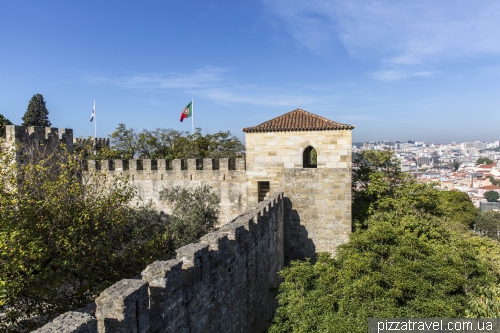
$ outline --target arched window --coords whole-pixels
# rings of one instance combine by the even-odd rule
[[[317,168],[317,153],[315,149],[311,146],[309,146],[304,150],[303,155],[303,167],[306,168]]]

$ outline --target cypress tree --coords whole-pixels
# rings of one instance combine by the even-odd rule
[[[50,127],[51,123],[48,117],[49,111],[47,110],[45,100],[41,94],[35,94],[31,99],[28,106],[27,110],[22,118],[23,121],[22,126],[35,126]]]

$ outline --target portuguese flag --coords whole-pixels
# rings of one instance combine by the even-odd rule
[[[193,108],[192,101],[182,110],[180,118],[181,123],[185,118],[188,118],[192,116]]]

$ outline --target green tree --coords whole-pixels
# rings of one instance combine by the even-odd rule
[[[472,227],[476,218],[478,211],[473,204],[471,200],[467,194],[463,192],[455,191],[444,191],[440,192],[439,191],[440,197],[439,205],[443,215],[452,220],[458,222],[463,225],[467,227]]]
[[[488,176],[488,178],[490,181],[492,185],[496,186],[500,186],[500,180],[496,180],[493,176]]]
[[[112,140],[112,146],[109,150],[105,150],[96,158],[113,158],[130,159],[134,157],[138,157],[144,159],[166,159],[170,160],[188,158],[232,158],[244,156],[244,146],[238,138],[232,135],[229,131],[202,135],[201,128],[197,128],[195,133],[191,134],[172,129],[158,128],[154,130],[149,130],[145,129],[140,133],[131,128],[127,128],[125,124],[120,123],[117,129],[110,136]]]
[[[497,202],[500,196],[498,192],[494,191],[487,191],[483,194],[489,203],[490,202]]]
[[[138,150],[138,135],[135,129],[131,128],[126,128],[126,125],[123,123],[119,123],[117,129],[110,135],[112,146],[111,150],[108,155],[115,156],[119,156],[120,159],[133,159],[136,154]]]
[[[450,166],[454,169],[452,170],[457,171],[460,167],[461,163],[460,162],[456,162],[456,161],[450,164]]]
[[[474,229],[478,234],[489,237],[496,240],[500,240],[500,213],[491,211],[486,212],[480,212],[474,221]]]
[[[218,218],[220,198],[213,193],[210,186],[205,185],[194,189],[182,188],[177,186],[170,189],[164,188],[160,191],[160,200],[166,201],[172,208],[172,213],[169,218],[169,229],[171,233],[175,249],[186,244],[197,242],[201,236],[213,230]]]
[[[33,126],[50,127],[51,123],[48,117],[49,112],[46,106],[45,100],[41,94],[35,94],[31,99],[28,105],[28,107],[22,119],[23,121],[22,126]]]
[[[493,164],[493,161],[491,159],[484,157],[480,157],[482,158],[478,158],[476,162],[476,165],[487,164]]]
[[[149,262],[169,259],[173,249],[166,218],[146,207],[135,209],[130,208],[135,196],[135,188],[123,177],[112,178],[100,172],[84,173],[82,167],[84,160],[81,154],[69,154],[63,149],[50,151],[28,152],[29,164],[16,165],[14,151],[0,150],[0,250],[0,312],[5,315],[0,322],[0,332],[17,332],[34,329],[63,312],[76,309],[89,303],[101,291],[119,279],[136,276]]]
[[[0,115],[0,134],[3,135],[4,129],[6,125],[13,125],[11,121],[6,118],[1,114]]]
[[[500,286],[489,286],[487,287],[478,287],[478,293],[470,300],[468,305],[469,309],[466,312],[466,318],[500,318]]]
[[[476,305],[484,299],[478,286],[486,288],[494,288],[500,283],[500,245],[490,239],[476,236],[468,229],[472,220],[478,225],[477,212],[467,196],[460,193],[439,191],[431,186],[413,181],[399,171],[398,162],[390,152],[370,152],[355,156],[353,166],[353,207],[365,209],[356,215],[358,226],[350,236],[349,242],[339,247],[335,258],[331,258],[330,254],[320,254],[316,263],[295,261],[280,273],[285,281],[280,285],[279,304],[270,332],[366,332],[368,317],[388,318],[395,317],[456,317],[473,316],[485,309]],[[486,296],[493,304],[497,304],[494,297]]]
[[[280,286],[279,307],[269,332],[366,332],[368,317],[388,318],[397,317],[464,317],[471,306],[471,300],[477,298],[476,286],[496,286],[500,281],[500,248],[487,239],[474,236],[461,224],[449,222],[443,217],[420,211],[421,202],[406,202],[412,207],[393,211],[374,212],[366,221],[367,227],[353,232],[348,243],[340,246],[334,259],[328,254],[321,254],[315,264],[308,262],[294,262],[280,273],[284,280]]]
[[[353,202],[352,206],[353,224],[354,229],[364,226],[364,221],[378,208],[379,198],[385,198],[394,196],[395,190],[408,178],[407,174],[401,171],[400,163],[392,151],[363,151],[353,156],[352,169],[352,184]]]
[[[151,159],[166,159],[171,160],[182,157],[182,146],[180,140],[185,134],[184,133],[173,129],[158,128],[154,130],[148,130],[144,129],[138,136],[138,153],[140,158]]]

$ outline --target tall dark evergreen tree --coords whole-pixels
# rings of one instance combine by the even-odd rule
[[[23,121],[22,126],[35,126],[50,127],[51,123],[48,117],[49,112],[46,106],[45,100],[41,94],[35,94],[31,99],[28,106],[27,110],[22,119]]]

